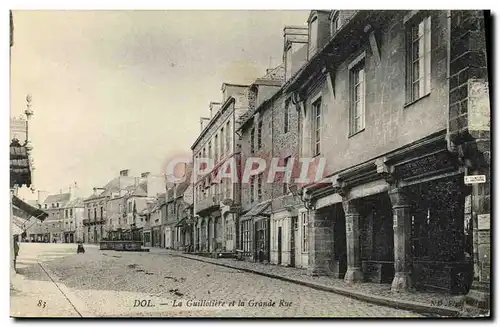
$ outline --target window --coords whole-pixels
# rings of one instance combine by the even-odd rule
[[[230,128],[230,122],[228,121],[226,125],[226,149],[227,153],[229,153],[230,145],[230,139],[231,135]]]
[[[260,149],[262,148],[262,129],[263,123],[261,119],[258,124],[257,137],[257,148]]]
[[[218,135],[216,133],[214,141],[214,161],[217,162],[218,160],[218,154],[219,156],[218,149],[218,144],[219,146],[218,141],[219,143],[218,139]]]
[[[88,215],[87,213],[88,216],[88,219],[92,218],[91,217],[91,210],[89,207],[88,211]]]
[[[59,208],[59,203],[58,204],[57,202],[56,207]]]
[[[100,214],[101,220],[104,216],[104,209],[101,205],[100,210]]]
[[[288,172],[285,172],[283,178],[283,195],[284,195],[288,193],[288,185],[287,180],[288,182],[287,176],[288,178]],[[289,156],[284,159],[284,166],[287,167],[288,165],[289,159],[290,161],[290,156]]]
[[[431,20],[429,16],[413,24],[409,23],[407,30],[407,103],[410,103],[430,93],[430,88],[431,78],[430,74],[431,66]]]
[[[255,187],[254,183],[255,181],[255,176],[250,176],[250,203],[253,203],[255,199],[254,197]]]
[[[290,110],[289,101],[286,101],[284,111],[284,133],[288,133],[289,129],[289,120]]]
[[[65,218],[68,218],[68,209],[65,209]]]
[[[220,133],[220,143],[221,159],[224,155],[225,148],[224,145],[224,127],[222,127]]]
[[[256,197],[258,201],[261,201],[262,199],[262,189],[263,183],[262,179],[263,174],[260,174],[257,179],[257,197]]]
[[[287,81],[291,78],[292,74],[292,49],[290,45],[286,51],[285,61],[286,69],[286,79]]]
[[[333,36],[340,28],[341,22],[339,14],[338,13],[332,18],[331,25],[331,35]]]
[[[350,91],[351,95],[350,108],[350,135],[354,134],[364,129],[365,93],[365,79],[364,58],[350,70]]]
[[[212,154],[212,141],[210,140],[208,144],[208,158],[213,159]]]
[[[313,155],[316,156],[320,154],[321,148],[321,97],[314,102],[312,106],[313,128]]]
[[[70,208],[70,217],[73,218],[73,210],[74,209]]]
[[[44,208],[47,209],[47,204],[46,205],[45,203]]]
[[[308,233],[309,230],[308,225],[308,216],[307,212],[303,212],[301,215],[302,221],[302,252],[308,252],[309,238]]]
[[[255,128],[252,128],[251,132],[250,133],[250,150],[252,154],[254,153],[255,149],[255,143],[254,145],[255,139]]]
[[[251,220],[247,220],[242,222],[242,228],[241,237],[243,241],[243,250],[246,256],[250,256],[252,251],[252,244],[251,229],[251,225],[252,221]]]
[[[128,202],[128,212],[132,212],[132,202],[130,202],[132,201]]]
[[[311,22],[309,28],[310,33],[309,36],[309,57],[310,59],[315,52],[316,52],[316,48],[318,35],[318,20],[316,16]]]
[[[97,210],[98,209],[94,208],[94,219],[98,218],[97,217]]]

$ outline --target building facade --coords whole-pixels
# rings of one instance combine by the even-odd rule
[[[194,167],[193,185],[195,224],[194,229],[195,233],[194,242],[195,251],[202,252],[232,252],[238,248],[238,215],[240,200],[240,188],[238,184],[237,169],[239,161],[240,144],[239,137],[234,132],[239,127],[237,121],[248,109],[248,86],[223,83],[222,88],[223,103],[220,107],[212,102],[210,108],[211,116],[207,123],[202,125],[202,132],[192,146]],[[223,175],[232,176],[224,178]]]
[[[314,275],[330,275],[348,282],[368,281],[392,284],[393,291],[402,291],[414,286],[418,289],[431,288],[453,293],[466,293],[470,290],[473,277],[476,290],[484,290],[489,280],[489,240],[485,237],[473,241],[472,229],[489,231],[489,184],[464,185],[464,176],[472,174],[489,174],[489,109],[484,36],[484,18],[482,12],[464,11],[341,11],[312,11],[309,20],[309,49],[308,60],[286,85],[284,91],[292,100],[300,116],[300,157],[325,158],[325,167],[321,181],[301,184],[298,192],[305,204],[309,218],[309,239],[308,272]],[[465,202],[471,194],[478,199],[471,202],[472,216],[465,213]],[[464,36],[479,40],[462,48],[459,39]],[[465,217],[474,217],[472,225]],[[474,220],[482,216],[482,223]]]

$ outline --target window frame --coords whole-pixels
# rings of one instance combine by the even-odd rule
[[[263,126],[263,121],[264,120],[260,119],[257,125],[257,149],[261,149],[263,146],[262,138]]]
[[[432,16],[422,12],[413,14],[412,17],[405,20],[405,33],[406,53],[405,57],[406,63],[405,88],[405,107],[424,98],[430,94],[432,89]],[[418,64],[418,79],[416,79],[415,70],[415,64]],[[415,58],[415,46],[419,46],[418,54],[418,58]],[[415,39],[415,29],[419,30],[422,24],[422,35],[418,31]],[[415,85],[418,85],[418,95],[415,91]]]
[[[349,88],[349,131],[348,136],[350,137],[355,135],[365,130],[366,124],[366,63],[365,59],[366,57],[366,52],[362,52],[357,58],[350,63],[348,67],[349,75]],[[360,112],[357,117],[354,117],[354,112],[357,108],[355,103],[360,103],[355,100],[356,95],[355,92],[356,87],[361,87],[362,104],[360,110]],[[355,78],[362,69],[363,73],[363,81],[361,82],[358,76],[358,83]],[[360,119],[361,123],[361,127],[357,128],[356,119]]]
[[[323,119],[322,117],[323,115],[322,108],[323,104],[322,99],[322,95],[320,94],[311,100],[311,110],[312,128],[311,132],[312,150],[313,157],[319,156],[321,153],[322,125]]]
[[[313,17],[309,23],[308,34],[308,59],[310,59],[318,49],[317,48],[319,25],[318,17],[317,15]],[[313,36],[313,29],[315,34],[315,38],[311,37]]]

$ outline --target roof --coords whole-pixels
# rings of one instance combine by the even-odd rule
[[[69,201],[71,196],[71,194],[69,193],[63,193],[59,194],[56,194],[50,195],[45,199],[44,203],[55,203],[60,202],[58,203]]]
[[[285,78],[285,69],[284,62],[276,67],[267,71],[266,75],[262,77],[257,79],[256,81],[264,80],[283,81]]]
[[[77,198],[71,201],[66,204],[66,207],[83,207],[83,199],[81,198]]]
[[[47,217],[48,217],[48,213],[47,213],[40,209],[34,207],[21,200],[21,199],[14,195],[12,198],[12,203],[13,207],[17,207],[20,210],[42,221]]]
[[[251,217],[260,215],[263,211],[269,207],[272,201],[273,200],[266,200],[266,201],[259,203],[253,206],[242,218],[249,218]]]
[[[253,86],[261,84],[267,85],[280,86],[282,85],[285,78],[285,67],[283,63],[273,69],[268,71],[263,77],[257,79],[252,85]],[[239,121],[241,125],[238,129],[239,130],[243,129],[246,124],[248,123],[255,113],[260,111],[263,109],[275,99],[277,94],[281,94],[281,87],[268,99],[264,101],[257,107],[252,110],[247,110],[244,114],[240,116]],[[266,81],[270,81],[274,83],[266,83]]]
[[[191,150],[195,150],[194,149],[198,143],[202,140],[206,133],[209,129],[212,126],[219,116],[221,116],[224,111],[228,108],[230,104],[235,102],[235,98],[231,96],[222,104],[222,106],[221,107],[213,117],[212,117],[207,125],[199,135],[191,147]]]
[[[325,58],[334,44],[339,39],[343,39],[344,42],[351,42],[350,38],[351,32],[346,27],[347,24],[354,21],[362,21],[366,17],[362,17],[370,14],[371,10],[356,10],[351,16],[346,18],[346,21],[341,29],[336,32],[330,40],[309,59],[307,61],[287,82],[284,87],[286,92],[292,91],[295,88],[301,83],[303,79],[309,76],[314,70],[321,70],[324,65],[322,62]],[[364,28],[366,24],[359,24]],[[360,20],[356,19],[360,16]],[[376,11],[380,13],[382,11]],[[311,14],[313,14],[312,10]]]

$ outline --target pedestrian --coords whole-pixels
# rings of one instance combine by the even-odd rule
[[[85,250],[82,243],[80,242],[78,242],[77,250],[77,254],[81,253],[85,253]]]
[[[16,270],[16,260],[19,253],[18,235],[14,235],[13,242],[14,242],[13,247],[14,245],[14,270]]]

